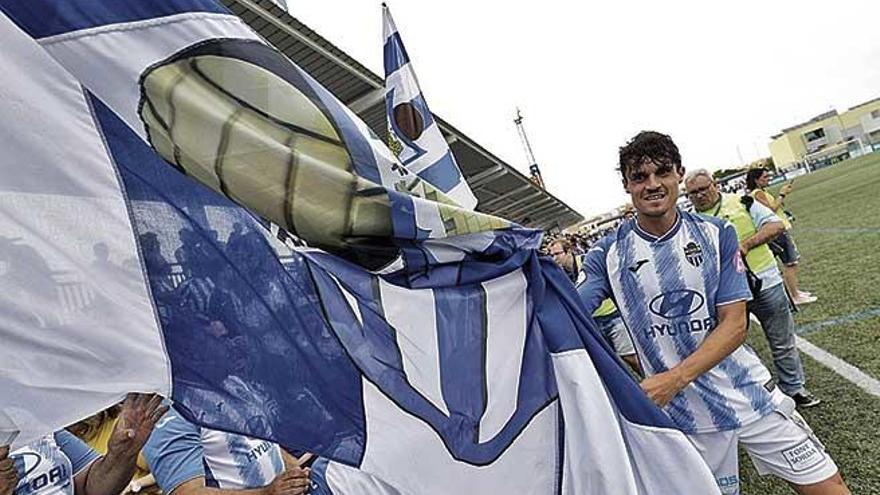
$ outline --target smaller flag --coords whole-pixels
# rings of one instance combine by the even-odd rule
[[[389,146],[407,169],[440,190],[464,208],[472,209],[476,206],[477,200],[468,186],[452,153],[429,109],[419,86],[414,70],[388,7],[383,4],[384,57],[386,93],[385,97],[389,131]]]

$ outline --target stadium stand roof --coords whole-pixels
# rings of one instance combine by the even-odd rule
[[[387,134],[384,106],[384,82],[382,77],[374,73],[299,21],[271,0],[221,0],[224,4],[264,38],[310,74],[356,113],[381,137]],[[437,115],[434,116],[452,150],[467,181],[478,199],[477,210],[506,218],[526,226],[548,230],[565,228],[583,220],[583,216],[554,196],[537,186],[527,177],[503,161]]]

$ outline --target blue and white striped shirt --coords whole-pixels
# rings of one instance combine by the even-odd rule
[[[740,256],[735,229],[729,222],[680,211],[678,219],[670,231],[660,237],[655,237],[639,228],[635,219],[623,223],[617,231],[599,241],[585,256],[586,282],[578,289],[589,311],[593,311],[608,296],[614,299],[632,337],[644,371],[648,376],[669,370],[694,352],[717,324],[717,306],[751,299]],[[739,428],[770,413],[774,408],[765,385],[772,377],[750,348],[742,345],[713,368],[698,378],[672,399],[664,410],[685,433],[724,431]]]
[[[169,493],[188,480],[205,477],[205,486],[226,489],[243,489],[263,487],[271,483],[284,469],[280,448],[277,444],[240,435],[203,428],[186,420],[176,411],[171,409],[159,421],[144,448],[144,455],[159,486],[165,493]]]

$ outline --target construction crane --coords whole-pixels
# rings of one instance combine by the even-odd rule
[[[541,188],[545,190],[545,185],[528,139],[523,124],[523,116],[522,116],[519,108],[517,108],[516,113],[515,123],[529,164],[530,178],[533,182]]]

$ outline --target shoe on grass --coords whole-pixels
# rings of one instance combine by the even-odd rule
[[[805,392],[798,393],[791,396],[795,403],[798,408],[808,408],[816,406],[820,404],[821,400],[808,391],[803,391]]]
[[[809,295],[811,296],[804,296],[800,295],[797,297],[793,298],[793,302],[795,305],[799,305],[811,303],[815,302],[818,298],[815,296]]]

